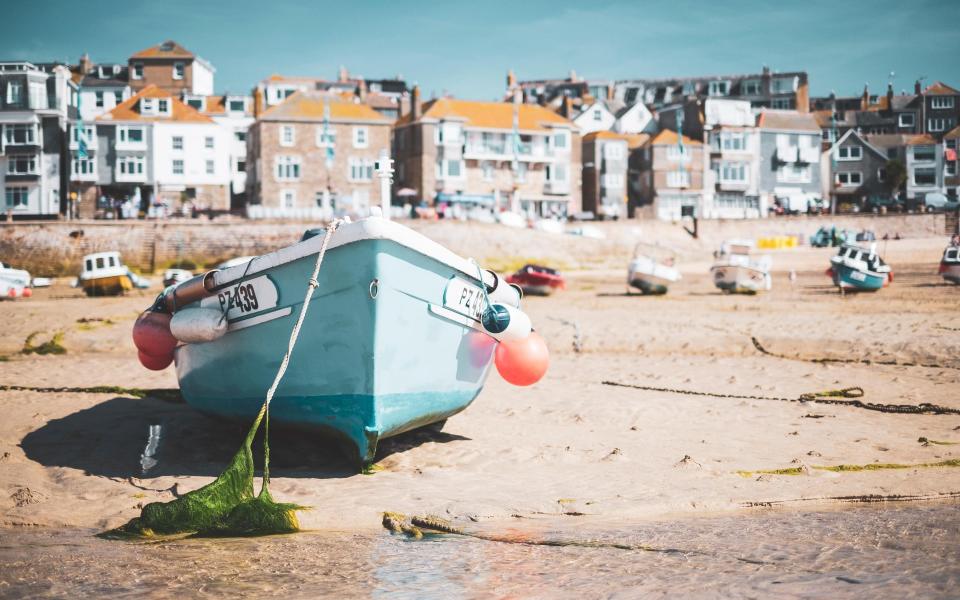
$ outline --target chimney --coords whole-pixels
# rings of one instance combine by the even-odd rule
[[[573,111],[572,98],[568,96],[564,96],[563,100],[562,109],[562,113],[565,118],[569,119],[573,119]]]
[[[365,80],[360,80],[358,87],[358,96],[360,103],[365,103],[367,99],[367,86]]]
[[[795,109],[801,113],[810,113],[809,81],[806,73],[802,73],[799,77],[798,86],[795,95]]]
[[[769,77],[770,75],[770,69],[767,65],[763,65],[762,70],[762,77]]]
[[[91,70],[93,65],[88,54],[85,52],[79,59],[78,67],[81,75],[85,75]]]
[[[516,78],[514,73],[512,69],[507,71],[506,86],[508,91],[514,89],[516,86]]]
[[[611,101],[614,99],[614,86],[612,82],[608,83],[606,93],[606,100]]]
[[[914,92],[916,95],[920,95],[922,92],[920,79],[915,81]]]
[[[868,87],[866,83],[861,97],[860,109],[864,111],[868,109],[869,105],[869,96]]]
[[[886,96],[887,100],[887,111],[893,111],[893,102],[894,92],[892,82],[888,83],[888,87]]]
[[[341,65],[338,72],[338,82],[344,82],[348,81],[349,77],[349,73],[345,66]]]
[[[577,75],[575,70],[571,69],[569,72],[569,76],[568,78],[570,82],[577,82],[578,80]]]
[[[411,94],[410,104],[411,108],[411,116],[413,121],[419,120],[421,116],[421,109],[420,90],[418,85],[414,85]]]

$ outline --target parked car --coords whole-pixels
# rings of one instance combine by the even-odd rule
[[[960,202],[956,198],[952,199],[941,193],[929,193],[924,196],[924,209],[929,212],[936,210],[956,210],[960,209]]]
[[[873,195],[866,200],[864,207],[866,211],[870,211],[875,213],[882,212],[901,212],[904,208],[903,202],[895,196]]]

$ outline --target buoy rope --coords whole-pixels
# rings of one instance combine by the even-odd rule
[[[261,412],[265,413],[265,459],[263,480],[265,487],[269,482],[269,406],[286,371],[303,323],[308,310],[311,297],[319,284],[317,279],[324,257],[333,234],[343,221],[342,219],[335,219],[328,225],[310,277],[308,283],[304,300],[296,323],[293,328],[288,342],[288,346],[272,384],[266,394],[265,400],[261,408]]]
[[[787,402],[802,403],[806,402],[847,406],[886,413],[949,415],[955,415],[960,414],[960,409],[927,403],[922,403],[918,405],[900,404],[880,404],[865,402],[858,399],[864,396],[864,391],[860,386],[820,392],[805,393],[795,398],[723,393],[639,385],[610,381],[602,381],[603,385],[628,388],[649,391],[720,398]]]

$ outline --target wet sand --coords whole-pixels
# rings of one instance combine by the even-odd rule
[[[570,289],[551,298],[527,298],[524,305],[552,349],[552,366],[545,380],[530,388],[512,388],[494,373],[474,405],[449,420],[442,431],[416,431],[382,443],[373,475],[360,475],[334,451],[306,434],[276,433],[273,439],[272,490],[276,498],[315,507],[300,517],[307,529],[375,532],[383,510],[441,514],[460,522],[495,528],[515,528],[545,521],[558,528],[583,525],[608,530],[645,520],[723,513],[772,504],[810,508],[868,495],[935,498],[960,493],[960,468],[911,468],[854,472],[811,471],[795,476],[737,473],[808,466],[935,463],[960,458],[960,445],[920,444],[918,438],[960,443],[960,415],[889,414],[836,405],[711,397],[608,386],[603,381],[722,394],[795,398],[804,393],[861,385],[867,402],[891,404],[935,403],[960,409],[960,287],[944,284],[935,272],[944,240],[931,238],[890,242],[884,256],[897,273],[894,285],[875,294],[840,297],[823,273],[834,250],[804,248],[774,253],[774,291],[755,297],[722,295],[711,285],[708,253],[682,262],[684,279],[662,298],[626,295],[621,269],[570,272]],[[218,474],[241,441],[238,429],[198,414],[185,404],[118,393],[0,391],[0,527],[102,528],[115,526],[138,514],[140,506],[200,487]],[[3,331],[0,335],[0,384],[26,386],[175,388],[174,371],[149,372],[139,366],[129,333],[134,319],[153,297],[151,293],[91,300],[60,284],[24,301],[0,303]],[[36,330],[39,343],[62,331],[65,355],[19,355],[26,337]],[[156,465],[144,473],[140,460],[151,424],[162,426]],[[809,363],[813,357],[868,360],[874,363]],[[767,350],[790,358],[767,356],[755,350],[750,337],[755,335]],[[579,325],[583,352],[573,351],[574,328],[565,321]],[[940,367],[880,365],[876,361],[934,364]]]

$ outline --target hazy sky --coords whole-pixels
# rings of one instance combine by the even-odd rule
[[[960,87],[960,0],[910,0],[751,2],[741,0],[621,2],[597,0],[531,0],[456,2],[384,1],[362,0],[327,2],[165,0],[113,2],[97,0],[35,0],[3,3],[0,60],[75,60],[86,50],[94,61],[124,61],[134,52],[167,39],[174,39],[215,66],[217,91],[249,91],[257,81],[273,73],[335,78],[339,64],[364,77],[402,76],[420,84],[426,96],[446,91],[462,98],[491,99],[503,94],[506,69],[513,68],[520,79],[563,77],[572,69],[582,76],[601,78],[656,77],[759,72],[764,63],[776,71],[808,70],[813,94],[859,95],[865,82],[882,93],[893,70],[895,90],[912,90],[914,80],[922,76]]]

